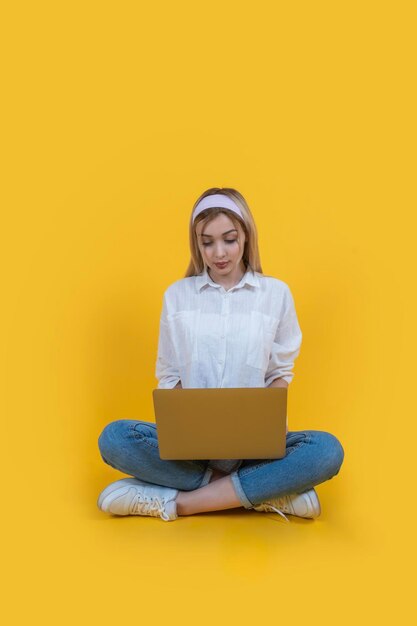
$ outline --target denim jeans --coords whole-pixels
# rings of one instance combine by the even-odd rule
[[[313,430],[289,431],[286,435],[286,456],[281,459],[247,459],[238,461],[238,467],[229,473],[237,495],[243,507],[248,509],[269,499],[289,494],[300,493],[330,479],[338,473],[344,459],[344,450],[336,437],[328,432]],[[136,420],[121,419],[112,422],[105,426],[98,439],[99,448],[102,459],[113,468],[144,481],[184,491],[194,490],[207,484],[210,480],[213,470],[209,460],[161,460],[159,454],[156,423]]]

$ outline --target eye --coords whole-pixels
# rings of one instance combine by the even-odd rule
[[[236,242],[238,240],[236,239],[232,240],[225,240],[226,243],[231,244]],[[205,242],[202,243],[202,244],[204,247],[212,245],[212,242],[203,243]]]

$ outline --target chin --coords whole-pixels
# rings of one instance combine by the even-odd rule
[[[222,272],[222,273],[227,272],[233,271],[234,267],[229,261],[229,264],[224,268],[219,268],[214,264],[213,263],[212,269],[213,271]]]

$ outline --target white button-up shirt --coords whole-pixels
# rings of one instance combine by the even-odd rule
[[[212,280],[205,269],[200,275],[179,279],[168,287],[164,293],[159,333],[158,352],[155,372],[159,388],[171,389],[180,381],[183,388],[214,388],[267,387],[275,378],[283,378],[288,383],[292,382],[294,361],[299,354],[302,337],[291,292],[286,282],[248,269],[238,284],[228,290]],[[227,463],[216,461],[217,467],[230,469]]]
[[[180,279],[169,286],[164,292],[159,334],[158,352],[155,372],[159,388],[173,388],[181,380],[182,388],[241,387],[267,387],[275,378],[282,378],[290,383],[293,377],[294,360],[299,354],[302,338],[292,295],[287,284],[280,280],[248,269],[238,284],[227,290],[221,285],[212,281],[206,270],[200,275]]]

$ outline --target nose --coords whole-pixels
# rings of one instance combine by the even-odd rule
[[[222,243],[217,243],[219,244],[215,244],[215,259],[219,261],[223,259],[225,256],[225,249]]]

